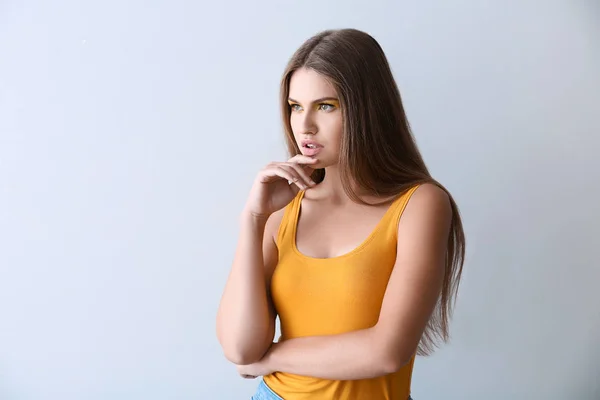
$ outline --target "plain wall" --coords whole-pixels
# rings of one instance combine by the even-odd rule
[[[223,356],[215,336],[215,315],[237,240],[238,216],[256,172],[268,161],[286,159],[278,108],[279,79],[289,57],[305,39],[323,29],[353,27],[370,32],[383,46],[396,76],[417,141],[434,177],[447,186],[461,207],[468,240],[468,256],[452,327],[452,341],[428,359],[418,358],[413,379],[414,399],[600,400],[600,300],[598,295],[600,242],[600,3],[593,1],[370,1],[286,2],[102,1],[0,1],[0,400],[249,399],[258,381],[244,381]]]

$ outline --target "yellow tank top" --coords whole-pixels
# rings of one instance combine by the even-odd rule
[[[286,207],[277,237],[279,259],[271,281],[272,298],[280,319],[281,333],[280,341],[305,336],[332,335],[373,327],[378,319],[384,295],[396,258],[398,221],[410,197],[419,186],[415,186],[393,202],[370,235],[355,249],[341,256],[332,258],[314,258],[303,254],[296,248],[296,228],[304,191],[299,192],[295,199]],[[284,400],[318,400],[322,399],[351,400],[405,400],[409,398],[412,373],[415,357],[396,373],[371,379],[353,380],[330,380],[279,372],[264,377],[264,382]]]

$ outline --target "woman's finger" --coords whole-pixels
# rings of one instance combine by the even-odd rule
[[[267,173],[273,174],[282,178],[286,179],[290,184],[293,183],[297,185],[300,189],[304,190],[307,188],[303,181],[294,169],[285,165],[277,165],[279,166],[272,167],[267,170]]]
[[[315,169],[316,169],[314,165],[320,161],[315,158],[302,155],[303,154],[298,154],[288,160],[288,163],[292,163],[300,165],[302,169],[309,178],[309,179]]]
[[[294,170],[300,176],[301,176],[307,186],[312,186],[316,183],[311,179],[310,174],[310,172],[301,165],[293,162],[288,162],[286,165]]]
[[[299,177],[302,180],[303,184],[309,187],[313,185],[312,180],[311,180],[309,175],[303,169],[301,165],[293,163],[285,163],[280,166],[284,168],[292,174]]]
[[[309,167],[318,163],[318,159],[300,154],[288,159],[288,163],[293,162],[291,163],[296,163],[304,165],[308,167]]]

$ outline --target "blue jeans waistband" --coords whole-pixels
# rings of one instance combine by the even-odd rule
[[[279,396],[270,388],[266,384],[262,379],[261,379],[256,392],[252,397],[251,400],[284,400]],[[412,397],[408,396],[410,397],[406,400],[412,400]]]
[[[277,395],[272,389],[267,386],[265,382],[261,379],[256,392],[251,399],[252,400],[284,400],[279,396]]]

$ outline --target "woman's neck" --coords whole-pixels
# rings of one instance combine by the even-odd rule
[[[338,204],[343,204],[352,201],[346,193],[343,186],[341,178],[341,174],[338,166],[330,166],[325,169],[325,176],[322,182],[321,182],[315,187],[310,190],[312,199],[326,199],[330,202]],[[360,197],[362,194],[360,190],[356,192]]]

